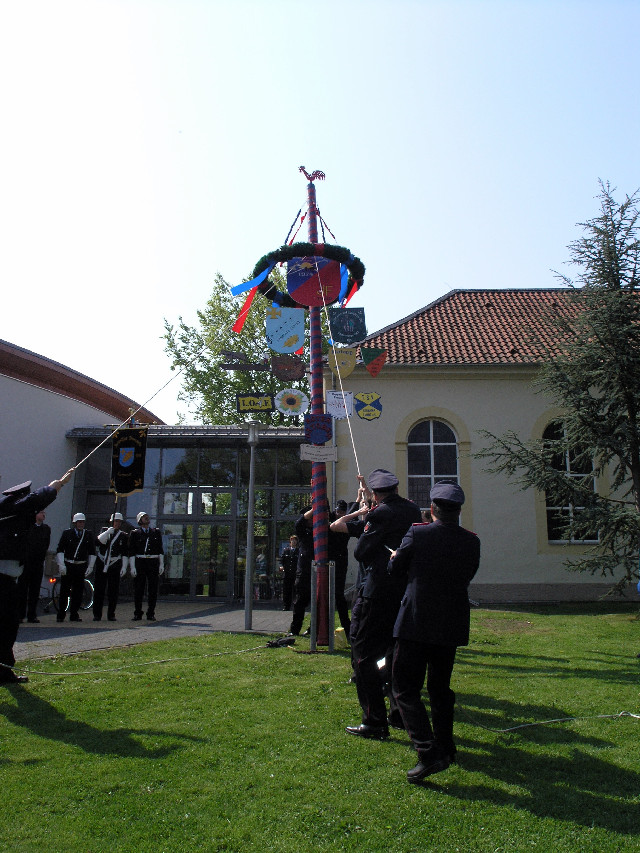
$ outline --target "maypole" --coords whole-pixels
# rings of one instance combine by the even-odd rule
[[[317,567],[317,644],[328,645],[329,640],[328,633],[328,527],[326,462],[312,462],[312,497],[314,556]],[[311,382],[311,414],[324,414],[323,372],[322,367],[322,345],[321,306],[310,306],[310,360]],[[300,167],[309,181],[307,186],[308,202],[308,238],[310,243],[318,244],[316,193],[313,181],[316,177],[323,179],[324,173],[315,171],[310,176]]]

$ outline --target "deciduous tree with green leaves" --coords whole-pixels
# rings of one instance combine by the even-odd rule
[[[165,318],[165,350],[172,359],[172,369],[182,369],[183,383],[179,398],[188,405],[196,422],[212,424],[237,424],[245,419],[236,409],[236,394],[260,393],[273,395],[288,387],[294,387],[309,395],[308,377],[292,382],[277,379],[270,371],[227,370],[219,367],[229,359],[222,355],[223,351],[243,352],[251,363],[270,363],[271,354],[265,336],[265,313],[270,304],[261,295],[257,295],[240,333],[235,333],[232,328],[247,296],[232,297],[229,285],[219,273],[215,278],[212,293],[204,309],[197,312],[197,326],[188,326],[180,316],[175,327]],[[251,419],[269,425],[300,426],[303,417],[286,417],[277,411],[272,413],[252,413]],[[273,271],[270,278],[283,288],[283,278],[278,271]],[[303,359],[308,364],[308,351],[306,347]]]
[[[600,182],[600,213],[582,224],[583,236],[569,245],[570,263],[578,269],[574,280],[558,273],[570,311],[550,313],[541,321],[555,336],[555,345],[543,345],[547,336],[532,328],[528,333],[545,355],[536,382],[539,391],[553,399],[563,410],[562,425],[541,441],[525,442],[512,431],[499,436],[483,431],[490,444],[476,456],[489,461],[488,471],[507,474],[521,489],[534,488],[546,494],[547,505],[568,508],[562,515],[562,534],[573,541],[598,540],[586,553],[566,560],[567,568],[615,578],[612,590],[620,591],[638,576],[640,529],[640,359],[639,228],[638,191],[617,204],[610,184]]]

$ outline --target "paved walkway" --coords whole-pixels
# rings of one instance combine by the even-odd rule
[[[109,648],[180,637],[207,634],[215,631],[245,633],[245,610],[205,602],[173,601],[167,602],[159,600],[156,612],[157,622],[147,622],[145,618],[139,622],[132,622],[133,602],[119,602],[116,622],[102,621],[94,622],[91,610],[81,612],[82,622],[69,622],[57,623],[55,612],[39,615],[40,624],[21,624],[14,650],[16,662],[58,655]],[[285,634],[289,628],[292,613],[257,603],[252,610],[252,627],[250,633],[272,635]]]

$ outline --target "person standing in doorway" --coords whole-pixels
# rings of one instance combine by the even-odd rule
[[[283,582],[282,588],[283,608],[284,611],[291,610],[292,606],[294,585],[299,555],[298,535],[292,535],[289,539],[289,545],[283,549],[280,559],[279,569],[282,574]]]
[[[44,564],[51,537],[51,528],[45,522],[46,513],[43,509],[36,514],[34,523],[28,527],[25,544],[25,559],[24,568],[18,582],[19,614],[21,622],[26,617],[28,623],[39,623],[37,616],[37,608],[44,571]]]

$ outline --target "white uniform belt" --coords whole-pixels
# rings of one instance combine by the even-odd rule
[[[137,555],[136,554],[135,559],[159,559],[160,555],[154,554],[145,554],[143,555]]]
[[[65,558],[64,562],[66,563],[73,564],[83,564],[88,562],[88,560],[74,560]]]

